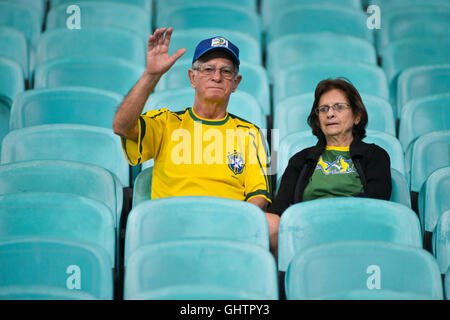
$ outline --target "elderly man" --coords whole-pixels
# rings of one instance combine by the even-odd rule
[[[267,173],[267,152],[264,139],[255,125],[226,111],[230,95],[235,92],[242,78],[239,74],[239,49],[224,37],[216,37],[201,41],[196,47],[192,68],[187,72],[191,85],[195,90],[195,98],[193,106],[179,112],[172,112],[167,109],[154,110],[141,115],[144,105],[160,79],[187,50],[181,48],[169,57],[168,52],[172,29],[161,28],[155,31],[148,40],[146,69],[139,80],[122,102],[116,114],[113,124],[114,132],[122,137],[123,148],[128,161],[133,166],[152,158],[155,162],[153,170],[152,189],[151,199],[166,197],[194,195],[223,197],[247,201],[256,205],[264,210],[270,201],[270,185]],[[271,250],[276,253],[279,219],[278,215],[266,213],[269,227]]]

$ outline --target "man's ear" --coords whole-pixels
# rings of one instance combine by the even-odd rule
[[[242,75],[237,75],[233,85],[232,92],[235,92],[236,91],[238,86],[242,79]]]
[[[195,89],[196,87],[194,77],[195,77],[194,72],[194,70],[192,69],[188,69],[188,76],[190,81],[191,87]]]

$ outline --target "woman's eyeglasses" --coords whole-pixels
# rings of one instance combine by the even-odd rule
[[[328,112],[331,107],[334,111],[339,112],[343,111],[345,109],[350,108],[350,105],[346,103],[337,103],[331,106],[325,105],[324,105],[317,107],[315,111],[318,116],[321,112],[321,114],[325,114],[328,113]]]

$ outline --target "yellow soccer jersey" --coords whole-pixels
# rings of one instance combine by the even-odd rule
[[[150,111],[140,117],[138,122],[139,132],[138,142],[122,138],[122,144],[126,158],[131,165],[136,165],[153,158],[154,162],[151,197],[153,199],[166,197],[195,195],[204,196],[215,196],[247,201],[253,197],[260,196],[271,202],[270,193],[270,184],[267,174],[268,158],[265,140],[256,126],[229,113],[223,119],[215,120],[201,119],[191,107],[179,112],[172,112],[167,109]]]

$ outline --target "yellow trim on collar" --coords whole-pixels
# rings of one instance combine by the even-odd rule
[[[326,146],[326,150],[344,151],[349,151],[350,149],[350,147],[344,147],[330,146]]]

